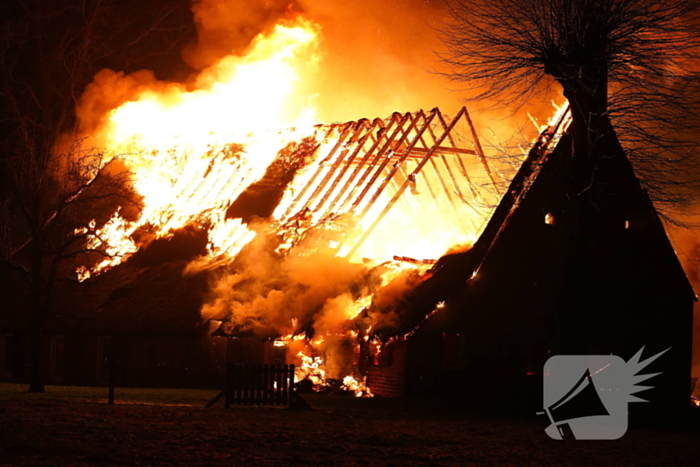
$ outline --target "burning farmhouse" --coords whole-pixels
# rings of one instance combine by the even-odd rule
[[[319,390],[335,381],[359,395],[452,397],[519,404],[537,391],[547,356],[560,353],[613,353],[627,359],[644,345],[654,354],[671,346],[651,399],[677,406],[685,402],[688,390],[694,295],[651,202],[640,185],[614,134],[607,136],[605,162],[591,188],[601,213],[584,271],[569,271],[571,223],[566,211],[572,155],[564,108],[523,157],[487,157],[466,107],[449,118],[436,108],[338,124],[316,124],[312,98],[299,97],[297,89],[319,30],[310,22],[298,17],[255,39],[244,56],[227,56],[204,70],[191,86],[157,82],[147,73],[125,76],[107,70],[98,74],[77,111],[93,145],[109,148],[110,160],[127,168],[139,206],[124,206],[78,233],[90,235],[89,246],[110,253],[77,270],[79,282],[60,286],[61,305],[46,328],[48,380],[72,384],[105,383],[104,355],[110,347],[124,364],[118,384],[141,386],[217,386],[222,381],[225,363],[296,363],[298,381],[307,380]],[[3,324],[0,345],[3,366],[17,379],[26,376],[24,328],[20,319]],[[106,103],[105,90],[120,89],[120,104]]]
[[[391,323],[389,309],[400,303],[406,292],[429,276],[436,258],[450,247],[466,249],[497,200],[496,179],[484,155],[466,107],[448,120],[439,110],[391,115],[387,118],[312,127],[311,135],[283,142],[260,175],[235,180],[231,174],[255,170],[244,147],[230,144],[201,156],[201,170],[183,171],[171,189],[184,200],[158,195],[166,204],[147,221],[123,219],[118,211],[94,238],[125,250],[78,272],[81,282],[61,289],[68,307],[53,324],[52,353],[57,360],[49,368],[61,368],[52,379],[88,384],[106,370],[100,366],[108,344],[117,349],[129,369],[120,383],[131,385],[217,385],[226,360],[242,363],[298,363],[298,379],[311,378],[319,389],[333,380],[345,381],[363,394],[369,393],[364,383],[369,346],[377,345],[372,328]],[[207,210],[189,208],[193,216],[174,219],[182,214],[178,202],[191,203],[211,202]],[[62,368],[80,364],[80,353],[99,365],[86,373],[80,368]],[[161,233],[156,230],[166,222],[180,222]],[[216,230],[224,228],[223,244],[217,244]]]

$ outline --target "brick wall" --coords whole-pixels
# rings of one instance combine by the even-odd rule
[[[405,380],[407,341],[398,341],[385,344],[381,353],[390,352],[389,364],[381,366],[372,366],[368,368],[368,384],[371,390],[375,395],[383,397],[403,397],[405,391],[404,384]]]

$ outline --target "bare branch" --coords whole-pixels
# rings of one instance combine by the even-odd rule
[[[700,88],[700,1],[689,0],[448,0],[450,19],[438,30],[449,51],[441,57],[452,69],[445,75],[460,87],[471,91],[475,100],[489,99],[497,105],[527,102],[536,93],[555,82],[560,84],[571,106],[579,137],[575,139],[579,155],[584,155],[588,146],[606,131],[610,120],[639,177],[657,205],[668,214],[682,210],[697,200],[700,189],[700,166],[698,160]]]

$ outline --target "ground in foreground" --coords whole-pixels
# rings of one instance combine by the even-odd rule
[[[464,465],[695,465],[700,456],[697,430],[666,430],[630,429],[622,439],[614,441],[553,441],[545,435],[546,420],[514,419],[452,412],[443,407],[407,407],[399,402],[316,396],[307,398],[315,410],[309,412],[266,408],[202,408],[216,391],[158,390],[117,390],[117,404],[106,405],[105,388],[71,388],[49,387],[46,395],[25,394],[25,386],[0,384],[0,466],[99,465],[217,466],[254,465],[275,466],[298,465],[420,465],[441,466]]]

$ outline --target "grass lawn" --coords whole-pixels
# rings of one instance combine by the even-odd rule
[[[443,406],[406,405],[400,401],[375,399],[363,400],[337,396],[305,396],[314,411],[294,411],[283,409],[247,407],[224,409],[218,404],[209,410],[203,407],[218,391],[171,389],[116,389],[116,405],[106,405],[107,389],[48,386],[46,394],[27,394],[25,385],[0,384],[0,466],[58,466],[117,465],[197,466],[378,465],[389,466],[412,465],[430,466],[491,465],[535,466],[550,465],[678,466],[700,464],[700,430],[661,430],[631,428],[622,439],[614,441],[556,441],[549,439],[543,431],[548,423],[543,419],[520,419],[455,412]]]
[[[219,391],[211,390],[156,388],[115,388],[115,403],[120,404],[142,404],[203,406],[217,395]],[[100,403],[107,403],[108,389],[103,387],[55,386],[46,386],[46,392],[38,394],[27,394],[27,385],[0,383],[0,402],[26,400]]]

